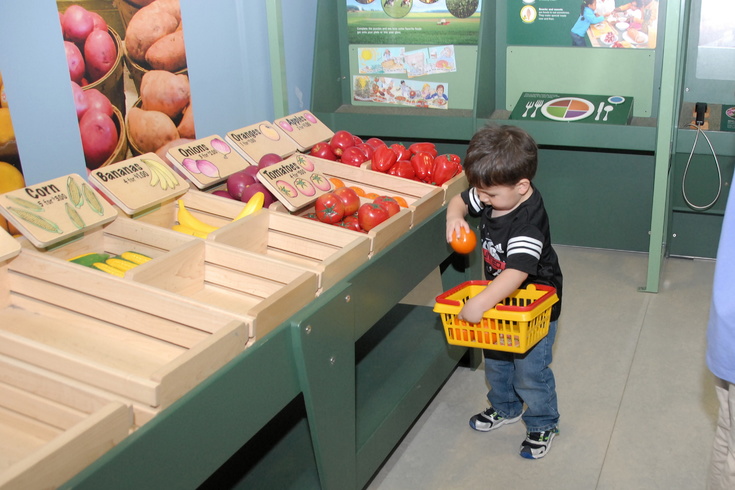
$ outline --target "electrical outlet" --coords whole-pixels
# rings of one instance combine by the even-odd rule
[[[698,126],[703,130],[709,129],[709,120],[710,112],[708,104],[704,102],[697,102],[694,106],[692,117],[691,125]]]

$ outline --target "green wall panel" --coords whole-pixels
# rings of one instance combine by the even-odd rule
[[[542,148],[539,155],[539,168],[534,182],[542,193],[550,217],[553,242],[560,244],[638,251],[648,250],[651,212],[652,208],[651,197],[654,163],[652,155],[594,151],[577,151]]]
[[[633,116],[638,117],[650,117],[652,111],[655,68],[655,50],[607,49],[586,49],[525,46],[512,46],[507,48],[506,93],[506,110],[512,110],[522,92],[531,92],[579,94],[621,95],[634,97]]]

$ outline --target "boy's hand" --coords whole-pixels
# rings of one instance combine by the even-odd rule
[[[471,323],[479,323],[482,319],[483,315],[487,309],[485,307],[482,301],[477,301],[477,298],[469,298],[466,302],[458,316],[459,319]]]
[[[447,220],[447,225],[446,232],[447,234],[446,239],[449,244],[452,240],[454,234],[459,236],[461,228],[464,228],[466,232],[470,232],[470,227],[466,220],[459,218],[454,220]]]
[[[467,206],[463,201],[460,195],[455,195],[448,204],[446,218],[446,237],[447,243],[451,243],[455,231],[459,237],[460,228],[464,228],[468,233],[470,230],[470,226],[464,218],[468,211]]]

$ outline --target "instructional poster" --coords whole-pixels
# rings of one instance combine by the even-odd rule
[[[408,45],[412,44],[451,45],[476,45],[478,41],[480,22],[480,0],[346,0],[348,32],[348,39],[350,44]]]
[[[659,0],[639,0],[635,1],[613,0],[596,0],[591,2],[583,0],[508,0],[508,45],[543,46],[564,46],[606,48],[651,49],[656,48],[659,11]]]

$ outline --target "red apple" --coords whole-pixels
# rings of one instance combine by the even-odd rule
[[[345,149],[344,150],[341,157],[341,162],[353,166],[358,167],[367,160],[365,153],[358,147],[353,146]]]
[[[365,143],[371,146],[374,150],[381,146],[387,146],[385,142],[379,138],[373,137],[365,141]]]
[[[355,141],[353,135],[347,131],[343,130],[338,130],[331,138],[329,143],[334,153],[337,157],[341,157],[342,154],[345,149],[350,147],[355,146]]]
[[[319,142],[314,145],[311,149],[309,154],[315,156],[315,157],[333,161],[337,161],[337,158],[328,142]]]

